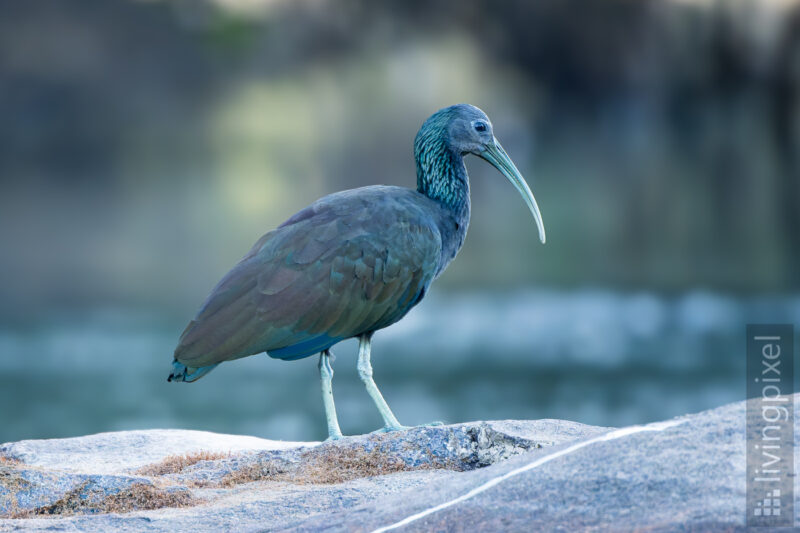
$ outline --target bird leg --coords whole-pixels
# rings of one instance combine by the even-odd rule
[[[331,355],[328,349],[320,353],[319,363],[318,367],[320,372],[322,393],[329,435],[329,440],[334,440],[342,438],[342,433],[338,423],[332,391],[332,378],[334,373],[330,361]]]
[[[402,426],[392,412],[375,383],[373,379],[373,372],[370,360],[371,348],[371,333],[362,335],[359,338],[358,372],[361,379],[364,383],[367,391],[373,400],[384,421],[385,425],[382,431],[393,431],[397,430],[408,429],[406,426]]]

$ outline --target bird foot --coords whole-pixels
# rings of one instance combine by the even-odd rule
[[[374,433],[385,433],[397,431],[402,431],[417,428],[427,427],[440,426],[444,425],[444,422],[438,421],[427,423],[414,426],[406,426],[402,425],[394,426],[386,426],[380,429],[373,432]]]
[[[334,434],[336,435],[331,435],[323,442],[331,442],[343,439],[345,437],[341,434]]]
[[[422,424],[415,427],[430,427],[441,426],[445,425],[445,423],[441,421],[433,421],[433,422]]]
[[[385,426],[373,432],[374,433],[385,433],[399,431],[403,431],[414,428],[411,426],[397,425],[399,426]]]

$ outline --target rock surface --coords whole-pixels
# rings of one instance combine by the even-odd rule
[[[407,531],[649,530],[744,530],[745,463],[744,458],[744,403],[738,403],[657,425],[614,430],[555,420],[486,422],[412,429],[404,432],[361,436],[323,443],[284,443],[251,438],[172,430],[121,432],[70,439],[17,442],[0,446],[0,517],[0,530],[161,531],[231,530],[242,531],[372,531],[406,520],[400,529]]]
[[[201,431],[179,430],[147,430],[107,433],[64,439],[27,440],[0,445],[0,453],[31,466],[75,472],[101,474],[111,474],[133,470],[162,460],[171,455],[192,453],[200,451],[239,452],[288,449],[317,444],[311,443],[275,441],[246,436],[227,435]]]

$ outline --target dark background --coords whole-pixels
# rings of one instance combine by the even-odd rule
[[[396,2],[304,0],[14,1],[0,3],[0,441],[146,427],[186,427],[306,440],[325,436],[314,358],[287,365],[261,356],[222,366],[196,385],[166,384],[174,342],[210,289],[260,235],[321,195],[375,183],[415,185],[411,141],[423,119],[440,107],[465,101],[488,112],[498,137],[528,180],[543,211],[549,243],[540,246],[531,216],[513,188],[486,163],[471,159],[473,218],[466,246],[425,302],[401,323],[377,335],[373,360],[377,381],[402,421],[552,417],[610,426],[650,421],[744,398],[744,325],[749,321],[800,322],[800,9],[794,0],[540,0],[520,2]],[[368,431],[380,422],[356,377],[352,343],[339,348],[334,386],[344,432]]]

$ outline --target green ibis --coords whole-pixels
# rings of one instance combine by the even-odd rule
[[[470,191],[464,156],[471,153],[489,162],[512,183],[522,196],[536,221],[541,242],[545,243],[545,231],[537,203],[528,185],[496,138],[488,116],[473,105],[459,104],[439,110],[424,122],[414,141],[417,179],[417,190],[392,186],[369,186],[335,193],[317,200],[259,239],[249,252],[222,278],[180,337],[169,381],[194,382],[221,363],[265,352],[271,357],[291,361],[318,354],[323,399],[330,439],[341,438],[332,392],[331,346],[345,339],[358,338],[358,373],[385,422],[384,431],[403,429],[374,382],[370,359],[372,334],[399,321],[424,298],[430,286],[455,257],[464,242],[470,217]]]

